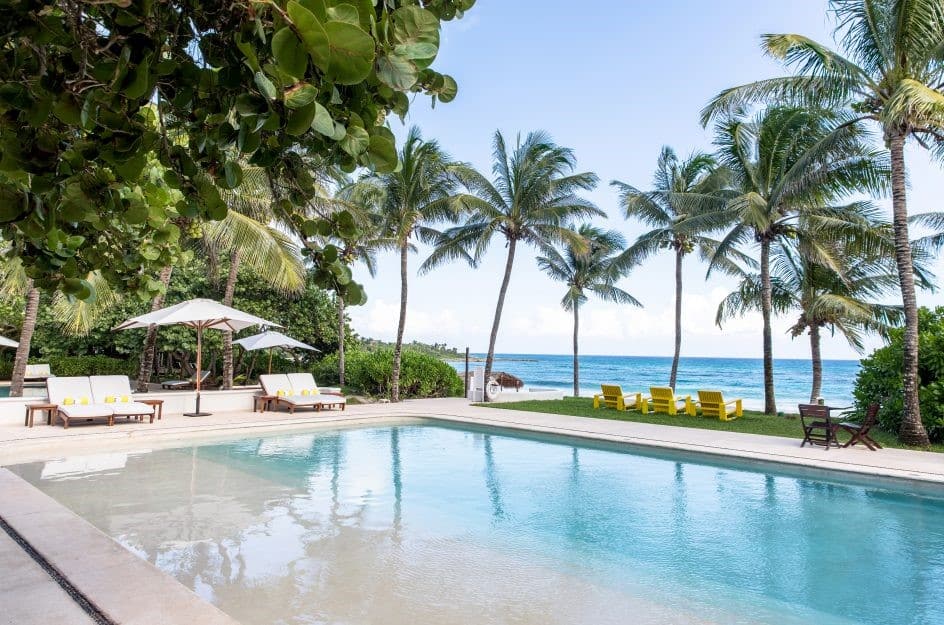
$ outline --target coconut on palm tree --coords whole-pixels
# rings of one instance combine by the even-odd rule
[[[763,320],[763,345],[765,413],[776,414],[772,345],[773,285],[770,271],[772,247],[781,239],[796,236],[798,220],[829,224],[866,234],[869,228],[854,205],[836,206],[832,204],[848,193],[864,191],[879,193],[887,187],[887,161],[868,147],[863,129],[842,115],[823,111],[786,107],[771,107],[751,117],[741,111],[720,119],[716,126],[717,159],[729,171],[731,191],[722,208],[686,218],[691,228],[703,231],[722,228],[728,230],[709,253],[709,276],[713,270],[727,271],[738,276],[747,254],[746,246],[759,248],[760,303]],[[837,266],[826,248],[813,246],[817,261],[831,267]]]
[[[703,111],[703,122],[757,101],[788,102],[810,106],[847,107],[861,120],[871,120],[881,128],[885,143],[891,154],[893,222],[896,260],[905,319],[903,354],[903,384],[904,408],[900,436],[905,443],[927,446],[930,441],[921,419],[918,391],[918,322],[916,293],[909,238],[904,147],[909,138],[924,147],[934,147],[938,154],[944,141],[944,67],[941,54],[944,47],[944,5],[938,0],[831,0],[830,4],[838,23],[836,34],[840,52],[799,34],[771,34],[763,36],[763,49],[797,70],[797,75],[758,81],[729,89],[716,96]]]
[[[572,230],[573,220],[606,215],[590,201],[578,196],[579,192],[594,189],[599,178],[591,172],[575,173],[576,160],[572,150],[556,145],[545,132],[531,132],[522,143],[520,135],[513,151],[509,153],[503,135],[497,131],[493,143],[492,180],[469,166],[456,167],[455,172],[468,192],[458,198],[468,215],[464,223],[442,232],[436,239],[434,251],[420,269],[427,271],[447,260],[462,259],[477,267],[495,237],[505,241],[507,249],[505,266],[496,304],[485,365],[485,380],[491,376],[498,330],[519,242],[544,250],[555,244],[567,242],[578,248],[586,243]]]
[[[663,250],[670,250],[675,256],[675,333],[674,352],[668,385],[675,389],[681,349],[682,271],[684,257],[696,249],[705,250],[713,241],[700,232],[692,230],[685,218],[691,215],[719,209],[723,201],[722,192],[727,172],[718,167],[713,156],[698,151],[685,160],[680,160],[672,148],[665,146],[659,156],[652,191],[643,191],[626,183],[615,180],[610,184],[619,190],[620,204],[626,217],[640,220],[653,229],[639,236],[627,252],[636,263]]]
[[[637,300],[625,291],[616,286],[616,282],[627,274],[632,265],[632,260],[624,254],[626,242],[622,235],[614,230],[605,231],[589,224],[583,224],[575,231],[583,239],[578,246],[567,240],[560,249],[553,247],[544,249],[537,261],[539,267],[554,279],[567,285],[567,290],[561,302],[562,308],[573,313],[573,388],[575,397],[579,397],[579,310],[592,294],[604,301],[642,306]]]
[[[398,251],[401,289],[397,334],[394,348],[391,387],[391,401],[399,401],[399,388],[402,348],[408,302],[409,254],[415,250],[415,242],[431,243],[437,234],[433,226],[442,222],[454,220],[455,214],[451,201],[456,187],[456,177],[450,172],[451,160],[435,140],[423,140],[420,129],[412,126],[399,152],[400,168],[392,173],[371,175],[359,183],[357,193],[374,197],[383,221],[383,237],[390,239]]]

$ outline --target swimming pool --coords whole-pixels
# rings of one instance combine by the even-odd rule
[[[129,548],[247,625],[321,623],[524,623],[927,624],[944,622],[944,499],[933,492],[907,493],[884,482],[871,485],[706,462],[697,459],[558,438],[527,437],[506,431],[423,424],[334,430],[228,441],[184,448],[86,456],[10,468]]]

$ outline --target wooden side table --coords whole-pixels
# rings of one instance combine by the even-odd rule
[[[277,400],[277,396],[271,395],[260,395],[255,397],[254,412],[264,412],[271,409],[271,403]]]
[[[134,399],[143,404],[148,405],[155,408],[156,416],[158,420],[162,420],[162,414],[164,399]]]
[[[53,417],[57,412],[58,404],[42,403],[38,404],[27,404],[24,425],[28,427],[32,428],[34,424],[34,416],[36,411],[45,411],[47,414],[46,420],[48,426],[53,424]]]

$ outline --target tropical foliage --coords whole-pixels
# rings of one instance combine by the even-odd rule
[[[638,300],[615,285],[631,268],[632,258],[625,254],[625,238],[615,230],[606,231],[584,223],[576,231],[581,240],[577,242],[569,241],[565,242],[562,249],[548,248],[537,260],[539,267],[553,279],[568,286],[560,306],[573,313],[573,391],[575,397],[579,397],[579,309],[593,295],[604,301],[641,306]]]
[[[522,141],[520,135],[513,150],[509,152],[504,136],[496,131],[493,143],[492,180],[470,166],[457,166],[452,169],[468,192],[458,197],[466,216],[464,222],[439,234],[434,241],[435,249],[420,269],[427,272],[447,261],[461,259],[476,267],[495,238],[503,239],[507,247],[506,261],[490,334],[485,366],[485,379],[491,375],[500,321],[519,242],[531,245],[541,250],[549,250],[554,244],[567,243],[578,249],[585,247],[585,242],[572,229],[574,220],[606,214],[589,201],[577,195],[596,186],[599,178],[591,172],[575,173],[576,160],[572,150],[555,144],[545,132],[532,132]]]
[[[429,397],[461,397],[464,383],[453,367],[436,357],[407,349],[402,352],[400,379],[400,395],[402,399]],[[372,351],[354,350],[349,354],[346,370],[347,380],[346,387],[357,393],[375,397],[390,397],[393,381],[393,351],[388,349]],[[337,353],[320,360],[313,372],[321,383],[337,383]]]
[[[904,348],[904,417],[900,434],[906,442],[927,446],[929,440],[922,424],[918,393],[918,327],[917,306],[908,221],[904,148],[908,138],[939,153],[944,145],[944,64],[941,52],[944,39],[944,7],[938,0],[831,0],[830,4],[838,22],[836,33],[839,52],[799,34],[768,34],[763,37],[763,50],[796,70],[796,75],[758,81],[723,91],[710,102],[701,115],[704,123],[759,101],[815,107],[844,108],[860,120],[870,120],[880,128],[891,157],[893,220],[896,259],[905,319]]]

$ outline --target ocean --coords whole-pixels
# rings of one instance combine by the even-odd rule
[[[746,408],[759,409],[763,408],[763,364],[760,358],[708,358],[682,357],[680,362],[676,392],[695,396],[698,389],[716,389],[724,391],[726,398],[743,398]],[[671,365],[671,357],[607,356],[580,356],[580,379],[581,396],[590,396],[599,391],[600,383],[616,383],[622,385],[624,392],[647,392],[650,385],[667,385]],[[551,388],[564,390],[567,395],[572,394],[572,356],[540,354],[498,354],[493,369],[497,371],[505,371],[523,379],[527,388]],[[801,359],[774,359],[775,391],[779,410],[796,411],[796,404],[808,402],[812,377],[810,360]],[[824,360],[823,365],[823,386],[821,394],[828,405],[845,406],[852,403],[855,379],[859,369],[859,360]],[[470,362],[470,369],[484,364],[484,354],[472,354],[482,362]],[[451,362],[461,373],[465,361]]]

